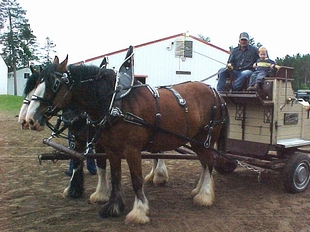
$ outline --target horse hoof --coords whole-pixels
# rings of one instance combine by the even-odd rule
[[[132,218],[130,214],[129,213],[126,217],[125,223],[126,225],[135,224],[145,224],[150,222],[150,220],[148,216],[141,217],[137,218],[137,217]]]
[[[73,189],[69,187],[65,189],[63,193],[63,197],[66,198],[81,198],[83,196],[83,192],[85,191],[77,189]]]
[[[212,206],[214,199],[213,197],[206,196],[201,194],[197,194],[199,195],[196,195],[193,199],[195,205],[204,206],[208,206],[206,207]]]
[[[154,172],[150,171],[152,172],[150,173],[144,178],[144,182],[147,184],[149,184],[153,183],[154,176]]]
[[[112,204],[108,202],[103,207],[99,212],[99,215],[103,218],[114,217],[118,217],[120,216],[122,211],[123,211],[125,206],[122,204],[123,205],[116,204]]]
[[[104,195],[99,196],[101,195],[100,194],[96,192],[92,194],[91,194],[90,198],[90,202],[93,204],[100,204],[107,203],[109,199],[109,198],[108,194]]]

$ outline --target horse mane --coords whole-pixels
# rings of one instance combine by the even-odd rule
[[[110,105],[111,97],[111,93],[114,91],[116,78],[116,72],[112,69],[101,68],[97,66],[91,65],[69,65],[67,68],[74,83],[74,91],[78,91],[79,94],[81,90],[85,88],[89,90],[87,98],[96,99],[93,103],[103,110],[104,113],[107,113]]]
[[[27,78],[27,82],[26,82],[24,90],[23,95],[26,96],[36,87],[40,77],[39,74],[39,72],[35,72]]]
[[[99,77],[101,75],[102,69],[94,65],[70,65],[69,64],[68,69],[75,81],[80,82],[78,81],[83,81],[91,79],[95,79]]]
[[[104,69],[94,65],[69,65],[67,68],[71,75],[71,77],[75,82],[78,87],[82,81],[95,81],[101,79],[105,81],[107,83],[105,87],[115,88],[114,87],[116,75],[113,69]]]

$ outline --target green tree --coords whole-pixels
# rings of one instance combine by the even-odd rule
[[[258,48],[262,47],[263,46],[260,42],[256,43],[255,42],[254,38],[250,38],[252,37],[249,35],[250,39],[249,40],[249,44],[257,47]],[[232,46],[232,44],[229,48],[229,51],[233,51],[231,50],[236,46]]]
[[[200,34],[198,34],[199,38],[209,43],[211,41],[210,37],[205,37],[204,35]]]
[[[42,56],[41,57],[43,67],[47,66],[48,64],[52,63],[53,59],[53,55],[56,54],[56,49],[55,51],[56,44],[48,37],[46,37],[46,40],[44,46],[40,49],[43,50],[44,55]]]
[[[36,53],[37,43],[36,38],[33,34],[27,19],[26,18],[26,11],[22,9],[16,1],[17,0],[2,0],[0,4],[0,27],[1,31],[0,36],[0,44],[2,45],[2,49],[1,54],[5,61],[8,67],[10,72],[13,71],[14,77],[14,94],[17,95],[16,73],[16,69],[19,68],[24,67],[29,65],[30,61],[38,60]]]
[[[298,54],[291,56],[287,55],[283,58],[278,58],[275,60],[279,65],[293,67],[294,71],[292,77],[294,79],[293,84],[293,88],[296,92],[299,89],[309,89],[310,85],[310,56],[309,54],[305,55]]]

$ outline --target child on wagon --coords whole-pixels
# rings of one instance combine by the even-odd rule
[[[253,68],[256,70],[251,74],[250,79],[249,86],[246,91],[258,91],[261,86],[265,77],[270,75],[275,67],[278,69],[281,66],[276,65],[275,61],[272,60],[268,58],[267,49],[264,47],[260,47],[258,51],[259,55],[259,59],[253,64]]]

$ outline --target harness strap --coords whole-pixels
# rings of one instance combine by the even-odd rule
[[[217,111],[217,107],[215,105],[212,107],[211,114],[211,118],[209,124],[204,127],[204,128],[207,132],[207,137],[204,143],[204,147],[207,148],[209,148],[211,144],[212,135],[214,122],[215,116]]]
[[[186,136],[188,136],[189,129],[188,124],[188,107],[186,101],[176,90],[171,87],[167,86],[163,86],[162,88],[164,88],[172,92],[173,94],[176,98],[178,102],[181,107],[184,107],[185,111],[186,123]]]
[[[157,128],[160,128],[161,116],[160,109],[159,96],[160,98],[158,90],[148,85],[147,86],[148,90],[150,91],[152,95],[155,99],[156,105],[155,124],[156,129]],[[158,131],[156,130],[155,129],[151,137],[147,146],[148,147],[144,149],[146,150],[150,150],[151,146],[152,146],[156,135]]]
[[[136,125],[143,126],[149,128],[155,129],[162,132],[163,133],[169,134],[177,137],[178,138],[183,139],[189,142],[198,144],[199,145],[204,146],[204,143],[192,138],[187,137],[189,136],[184,136],[165,129],[163,128],[155,128],[155,125],[150,124],[148,123],[143,119],[133,114],[127,112],[127,113],[121,115],[124,119],[125,121]],[[217,154],[227,159],[236,164],[237,164],[237,160],[216,149],[211,147],[209,147],[207,148],[213,151]]]
[[[44,102],[50,104],[51,104],[53,103],[49,100],[43,98],[36,95],[32,95],[31,100],[35,101],[39,101]]]
[[[186,100],[183,98],[182,97],[176,90],[170,87],[166,86],[165,87],[161,87],[166,89],[170,91],[171,91],[176,98],[180,106],[186,106]]]
[[[215,117],[217,112],[216,101],[219,97],[219,96],[215,90],[213,87],[212,89],[209,85],[209,87],[212,91],[214,95],[214,104],[211,111],[211,118],[209,124],[204,127],[204,128],[207,132],[207,137],[204,143],[204,147],[209,148],[211,144],[212,134],[213,130],[213,126],[216,124],[222,123],[222,120],[218,121],[215,121]]]
[[[29,105],[31,100],[29,100],[25,98],[24,97],[23,104]]]

